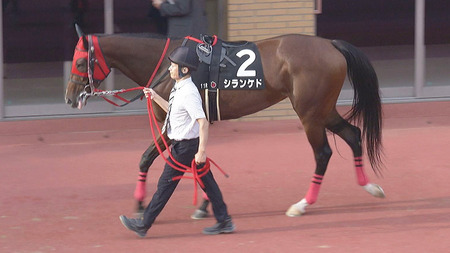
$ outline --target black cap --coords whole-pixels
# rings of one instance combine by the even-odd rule
[[[170,61],[182,66],[188,67],[191,70],[196,70],[198,66],[199,62],[198,56],[197,55],[195,51],[186,46],[180,46],[172,51],[172,52],[168,58]]]

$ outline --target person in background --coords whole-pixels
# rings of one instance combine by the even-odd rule
[[[83,28],[85,25],[85,19],[84,21],[85,14],[88,8],[88,1],[86,0],[71,0],[70,2],[70,6],[71,10],[74,15],[74,19],[73,23],[78,25]]]
[[[154,7],[159,10],[161,16],[166,17],[168,23],[167,32],[167,36],[171,38],[181,38],[187,36],[192,36],[196,38],[199,38],[201,34],[207,34],[208,26],[206,12],[206,5],[205,0],[151,0]]]
[[[150,7],[148,11],[147,15],[149,18],[151,23],[155,25],[156,31],[156,33],[163,35],[167,35],[167,18],[162,16],[159,11],[160,10],[156,9],[150,2]]]
[[[207,158],[206,153],[206,146],[208,138],[209,124],[204,113],[200,94],[191,77],[191,72],[197,69],[199,61],[195,50],[185,46],[181,46],[175,49],[168,58],[172,62],[169,68],[170,76],[175,82],[174,86],[167,101],[157,94],[153,89],[145,88],[143,93],[160,106],[167,114],[163,127],[172,143],[171,156],[166,164],[158,182],[157,189],[144,212],[143,218],[128,218],[122,214],[119,218],[124,226],[141,237],[145,237],[148,231],[172,195],[180,180],[172,180],[185,173],[171,167],[176,161],[189,167],[194,159],[198,167],[204,166]],[[219,187],[213,176],[212,172],[208,171],[201,179],[204,185],[202,189],[209,197],[217,223],[213,226],[203,229],[204,234],[210,234],[232,233],[235,228]]]

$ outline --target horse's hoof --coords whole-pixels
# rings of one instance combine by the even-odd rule
[[[386,197],[384,192],[382,188],[378,185],[376,184],[369,183],[362,187],[366,190],[366,191],[372,195],[372,196],[380,198],[384,198]]]
[[[286,216],[291,217],[297,217],[301,216],[305,213],[304,209],[303,211],[298,209],[295,205],[293,205],[285,212]]]
[[[291,206],[286,212],[286,216],[291,217],[298,217],[303,215],[306,211],[305,209],[308,205],[306,199],[302,199],[301,201]]]

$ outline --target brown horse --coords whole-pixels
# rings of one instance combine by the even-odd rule
[[[378,173],[381,167],[381,131],[382,123],[378,81],[375,71],[366,56],[359,50],[347,42],[302,35],[292,34],[262,40],[255,42],[260,53],[264,72],[265,90],[221,90],[219,98],[221,120],[234,119],[257,112],[288,98],[302,123],[309,142],[313,150],[316,163],[315,171],[308,192],[303,199],[289,208],[285,215],[292,216],[299,216],[305,212],[305,208],[316,201],[322,180],[332,153],[326,134],[326,129],[342,138],[350,147],[353,152],[358,183],[373,196],[384,197],[384,192],[378,185],[370,183],[364,171],[362,160],[364,146],[373,170]],[[93,36],[89,37],[82,35],[75,51],[71,77],[66,89],[66,102],[73,107],[83,108],[86,99],[79,95],[86,91],[91,92],[108,75],[110,68],[117,68],[128,77],[141,86],[145,86],[157,64],[166,45],[166,38],[151,36],[113,35]],[[142,156],[140,164],[140,178],[134,194],[140,205],[145,196],[145,179],[148,169],[159,154],[153,142]],[[347,74],[354,91],[354,103],[345,120],[336,110],[336,103]],[[172,84],[168,77],[164,77],[161,84],[154,88],[163,98],[168,98]],[[158,106],[154,106],[158,121],[165,120],[165,113]],[[156,77],[162,76],[169,64],[166,56]],[[168,53],[183,42],[179,39],[172,42],[168,47]],[[86,48],[93,48],[96,52],[86,53]],[[362,127],[362,132],[359,128],[349,122],[354,122]],[[158,138],[158,142],[161,147],[162,140]]]

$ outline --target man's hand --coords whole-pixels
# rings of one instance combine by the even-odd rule
[[[207,157],[205,152],[200,151],[195,154],[195,161],[197,165],[203,164],[207,161],[206,160]]]
[[[149,97],[155,102],[166,112],[168,111],[168,102],[159,95],[153,89],[149,88],[144,88],[143,91],[146,98],[150,98]]]
[[[155,98],[155,94],[156,94],[154,90],[150,88],[144,88],[143,91],[145,95],[146,98],[150,98],[149,97],[153,100]]]
[[[161,4],[165,1],[163,0],[152,0],[152,4],[156,9],[160,9]]]

